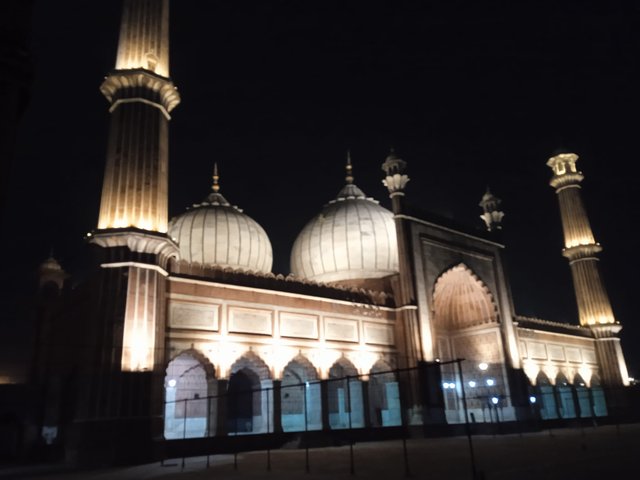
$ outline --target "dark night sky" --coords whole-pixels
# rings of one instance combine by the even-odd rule
[[[478,202],[487,184],[503,201],[507,266],[518,314],[576,323],[577,316],[569,268],[561,254],[562,236],[556,197],[548,182],[551,173],[544,163],[556,148],[570,148],[581,156],[579,165],[586,177],[583,194],[597,240],[604,246],[601,267],[617,317],[623,325],[623,345],[632,376],[640,374],[640,352],[634,352],[640,331],[632,303],[639,264],[634,238],[637,223],[634,168],[638,153],[640,2],[609,2],[317,1],[173,1],[171,5],[171,76],[183,95],[170,126],[170,216],[176,215],[208,193],[213,162],[220,163],[222,193],[263,226],[273,242],[276,272],[288,273],[288,255],[297,232],[343,186],[345,150],[351,150],[357,185],[388,207],[380,166],[391,144],[409,163],[408,203],[480,229]],[[47,257],[51,245],[67,271],[82,272],[83,235],[96,227],[108,125],[107,103],[97,88],[115,61],[120,2],[71,0],[60,2],[37,1],[33,23],[33,50],[35,73],[31,102],[21,125],[8,208],[3,214],[3,248],[8,275],[3,275],[4,351],[0,358],[16,357],[29,330],[24,307],[32,291],[36,266]]]

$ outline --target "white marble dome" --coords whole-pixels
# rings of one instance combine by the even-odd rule
[[[192,263],[235,268],[266,273],[271,271],[273,260],[272,247],[266,232],[259,224],[236,207],[231,205],[223,196],[215,190],[203,202],[195,205],[184,213],[171,220],[168,233],[179,245],[180,259]]]
[[[324,206],[323,210],[305,226],[294,242],[290,261],[291,271],[297,277],[320,282],[336,282],[348,280],[380,278],[398,272],[397,238],[392,212],[379,205],[377,201],[365,195],[358,187],[351,183],[352,177],[348,176],[346,184],[335,199]]]

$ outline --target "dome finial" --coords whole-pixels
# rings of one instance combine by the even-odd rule
[[[216,161],[214,164],[213,178],[213,182],[212,189],[214,193],[218,193],[219,189],[220,191],[219,181],[218,166]]]
[[[354,179],[353,177],[352,170],[352,166],[350,149],[348,149],[347,152],[347,162],[345,167],[346,169],[346,175],[345,180],[347,184],[352,184]]]

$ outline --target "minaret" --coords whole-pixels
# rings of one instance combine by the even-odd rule
[[[425,360],[422,348],[422,339],[420,333],[417,312],[415,282],[413,271],[413,254],[410,233],[410,226],[403,217],[404,213],[404,190],[410,179],[405,173],[407,163],[398,156],[392,148],[382,165],[382,169],[386,176],[382,181],[389,191],[396,230],[398,250],[399,286],[396,302],[399,309],[399,320],[396,324],[397,335],[401,342],[400,347],[401,365],[405,368],[410,368]]]
[[[580,325],[591,328],[596,339],[596,346],[603,380],[608,386],[628,385],[628,375],[618,336],[621,326],[616,320],[599,270],[597,254],[603,250],[600,244],[595,241],[580,193],[580,184],[585,177],[576,168],[577,155],[573,153],[561,153],[550,158],[547,163],[554,173],[549,183],[556,191],[559,200],[565,247],[562,253],[568,260],[570,265],[578,308]]]
[[[141,459],[148,451],[149,431],[154,438],[162,436],[163,390],[165,360],[166,277],[169,258],[178,256],[178,248],[168,236],[168,124],[171,110],[179,103],[179,95],[169,77],[169,0],[124,0],[116,64],[101,86],[101,91],[109,101],[111,118],[98,227],[87,238],[98,247],[100,271],[96,283],[99,293],[86,320],[86,332],[83,339],[84,355],[81,362],[82,378],[78,410],[74,422],[77,456],[110,455],[109,462],[131,455],[131,449],[140,447]],[[92,442],[85,442],[82,438],[92,438]]]
[[[106,77],[100,90],[110,103],[111,123],[98,226],[99,230],[132,227],[147,231],[166,232],[168,219],[168,125],[171,110],[181,101],[178,93],[169,77],[169,0],[124,0],[115,70]]]
[[[501,200],[493,195],[487,186],[486,192],[483,196],[479,204],[479,205],[483,210],[483,214],[479,216],[485,223],[487,231],[494,231],[502,228],[502,220],[505,214],[499,208]]]

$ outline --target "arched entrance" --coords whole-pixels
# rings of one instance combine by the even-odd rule
[[[590,389],[591,395],[594,414],[596,416],[606,416],[608,413],[605,396],[599,377],[595,374],[591,377],[590,385]]]
[[[281,385],[281,419],[283,431],[294,431],[317,430],[322,429],[321,402],[321,388],[316,370],[308,359],[299,354],[284,367]]]
[[[460,423],[465,421],[464,406],[462,400],[462,388],[465,389],[470,422],[490,422],[499,414],[501,420],[513,416],[509,398],[505,371],[503,367],[503,349],[496,305],[488,288],[467,266],[461,263],[444,272],[435,283],[433,293],[433,330],[437,357],[444,361],[460,358],[466,359],[461,366],[464,380],[462,384],[456,364],[446,364],[441,367],[443,392],[446,418],[449,423]]]
[[[168,439],[176,439],[202,437],[212,435],[215,431],[214,419],[215,415],[215,401],[211,397],[215,392],[216,383],[213,367],[206,357],[194,349],[183,352],[169,362],[166,372],[165,383],[165,409],[164,436]]]
[[[343,356],[333,364],[329,371],[329,377],[327,389],[328,393],[328,402],[329,424],[332,429],[357,428],[364,427],[364,414],[362,394],[362,384],[357,375],[357,371],[353,364]]]
[[[540,401],[540,415],[542,419],[554,419],[558,418],[557,406],[554,393],[554,388],[551,384],[547,376],[543,372],[539,372],[536,381],[536,388],[538,392],[538,397]]]
[[[398,382],[395,373],[391,371],[391,367],[384,361],[378,360],[371,369],[369,375],[368,394],[369,392],[369,417],[371,421],[371,426],[375,427],[386,426],[400,426],[402,423],[400,398]]]
[[[242,368],[231,375],[229,381],[227,399],[227,432],[232,433],[248,433],[253,432],[254,428],[253,423],[255,417],[260,417],[262,414],[261,402],[260,381],[256,373],[247,368]]]
[[[576,394],[577,401],[579,410],[579,417],[584,418],[592,417],[593,413],[591,405],[591,401],[588,389],[584,380],[579,374],[576,374],[574,378],[573,384]]]
[[[572,387],[563,373],[557,373],[555,386],[557,394],[557,401],[559,406],[559,410],[561,418],[576,418],[576,412],[573,394]]]
[[[272,430],[273,394],[269,368],[259,356],[250,351],[241,356],[231,367],[227,393],[227,404],[226,431],[230,434],[263,433]]]

